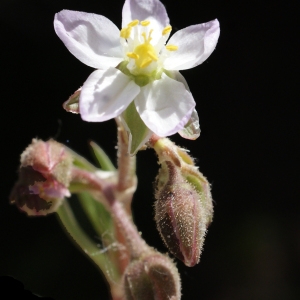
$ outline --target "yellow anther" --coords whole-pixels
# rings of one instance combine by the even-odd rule
[[[135,53],[131,52],[127,52],[126,55],[130,58],[135,59],[139,59],[139,55],[138,55]]]
[[[142,21],[139,23],[143,26],[148,26],[150,23],[150,21],[146,20]]]
[[[172,28],[169,24],[168,26],[167,26],[162,30],[162,34],[163,36],[171,32]]]
[[[120,32],[120,36],[125,39],[128,39],[130,35],[131,31],[132,28],[129,26],[128,27],[122,28]]]
[[[178,50],[178,46],[174,45],[168,45],[167,44],[166,49],[170,51],[174,51]]]
[[[139,20],[135,19],[137,20],[134,20],[127,25],[129,27],[133,27],[139,24]]]

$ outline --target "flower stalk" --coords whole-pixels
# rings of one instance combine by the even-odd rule
[[[118,145],[117,149],[118,149],[117,153],[118,161],[118,178],[117,189],[119,196],[121,196],[125,208],[128,214],[131,215],[131,203],[133,195],[136,189],[137,183],[137,179],[135,174],[136,168],[136,155],[130,155],[128,150],[129,144],[129,136],[121,122],[120,119],[116,118],[117,126]]]

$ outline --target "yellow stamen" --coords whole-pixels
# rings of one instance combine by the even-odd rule
[[[152,59],[151,58],[147,58],[145,59],[144,59],[141,63],[139,67],[141,68],[145,68],[150,65],[150,64],[152,61]]]
[[[172,28],[169,24],[168,26],[167,26],[162,30],[162,34],[163,36],[171,32]]]
[[[128,39],[130,35],[132,27],[128,26],[129,27],[122,28],[120,32],[120,36],[125,39]]]
[[[141,69],[144,68],[148,67],[153,61],[157,61],[158,59],[157,52],[156,54],[156,50],[150,43],[152,39],[151,35],[153,31],[151,29],[147,35],[145,31],[141,33],[142,38],[143,36],[144,42],[140,44],[135,47],[133,52],[128,52],[126,53],[127,57],[128,57],[135,60],[135,63],[136,67]],[[121,34],[125,36],[128,31],[130,33],[132,26],[131,26],[133,22],[131,22],[126,29],[122,30],[121,29]],[[146,26],[151,23],[145,19],[144,21],[140,22],[141,26]]]
[[[146,20],[142,21],[139,23],[143,26],[148,26],[150,23],[150,21]]]
[[[139,59],[139,55],[138,55],[135,53],[131,52],[127,52],[126,55],[130,58],[135,59]]]
[[[168,45],[167,44],[166,49],[170,51],[174,51],[178,50],[178,46],[174,45]]]
[[[133,27],[139,24],[139,20],[135,19],[137,20],[134,20],[127,25],[129,27]]]
[[[155,54],[152,49],[149,51],[147,51],[148,56],[151,58],[153,58],[151,59],[157,61],[158,59],[158,58]]]

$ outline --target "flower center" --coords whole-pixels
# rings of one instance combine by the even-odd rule
[[[136,46],[133,52],[127,52],[127,56],[131,58],[135,59],[136,66],[140,68],[145,68],[150,65],[153,61],[157,61],[158,59],[155,48],[152,46],[150,42],[152,38],[151,37],[153,30],[151,30],[147,38],[145,31],[141,34],[144,40],[144,43],[140,44],[141,45]]]
[[[152,39],[153,29],[149,29],[150,21],[146,20],[142,21],[134,20],[121,30],[120,35],[124,53],[129,59],[127,66],[128,69],[133,76],[145,75],[153,77],[158,72],[162,69],[162,65],[165,58],[169,55],[170,51],[175,51],[179,48],[174,45],[169,45],[165,46],[165,44],[169,36],[172,29],[170,25],[164,28],[161,33],[161,37],[154,39],[154,44]],[[163,49],[164,45],[165,49]]]

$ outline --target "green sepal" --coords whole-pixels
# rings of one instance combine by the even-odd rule
[[[203,182],[201,180],[200,182],[200,178],[192,175],[187,175],[186,178],[187,181],[195,188],[198,193],[203,193],[203,185],[202,187]]]
[[[107,171],[114,171],[116,170],[113,164],[107,155],[101,147],[94,142],[92,140],[90,143],[90,146],[93,151],[94,156],[102,170]]]
[[[135,106],[134,101],[133,101],[122,114],[121,117],[124,126],[128,134],[129,138],[129,151],[130,155],[135,155],[138,150],[146,143],[152,134],[151,130],[147,127],[140,117],[140,116],[137,111]]]

